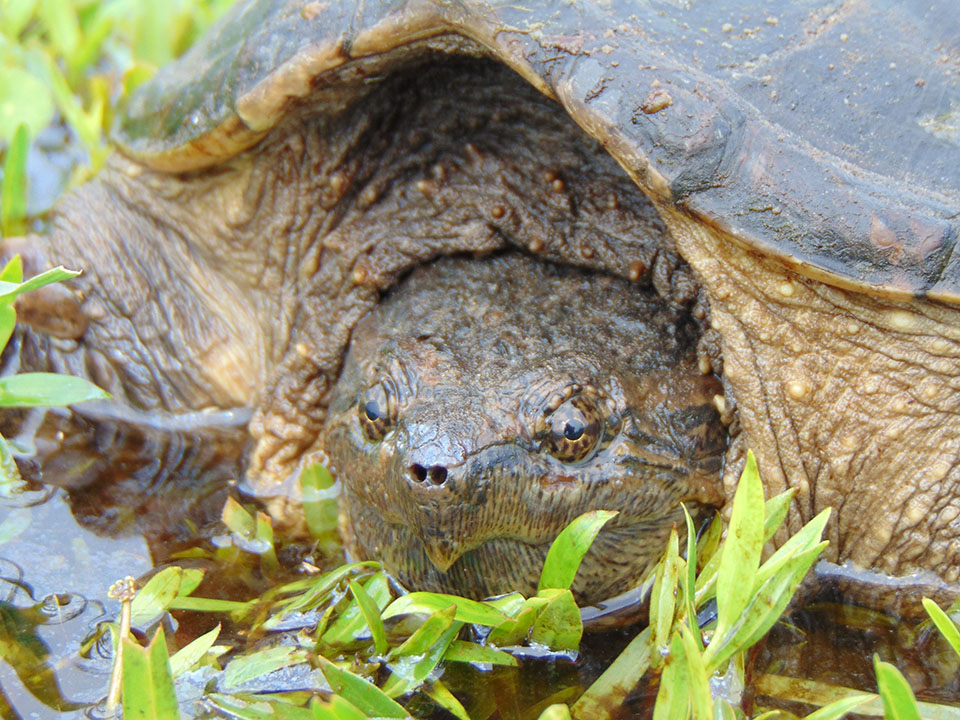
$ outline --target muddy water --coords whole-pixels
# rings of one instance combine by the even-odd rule
[[[95,421],[56,410],[3,418],[33,430],[33,442],[21,435],[20,444],[34,447],[34,456],[20,459],[24,475],[35,480],[26,491],[0,503],[0,595],[0,717],[100,717],[103,712],[95,706],[106,693],[110,664],[108,643],[101,641],[82,654],[78,651],[102,623],[116,618],[119,606],[105,596],[110,583],[126,575],[141,577],[190,547],[206,547],[225,531],[218,521],[221,508],[242,473],[246,439],[240,424],[165,430],[101,417]],[[779,625],[751,656],[748,677],[770,674],[802,678],[873,691],[872,653],[899,665],[923,699],[960,703],[957,661],[934,631],[847,604],[835,588],[822,591],[808,591],[809,604]],[[445,669],[444,680],[476,718],[533,719],[550,703],[574,701],[631,639],[637,627],[588,635],[577,658],[522,658],[519,668],[499,668],[486,672],[459,663]],[[236,577],[204,560],[208,576],[197,595],[249,599],[267,588],[264,578]],[[649,717],[657,688],[644,685],[635,689],[622,708],[622,717]],[[182,613],[172,628],[181,646],[210,627],[210,619]],[[755,708],[777,706],[802,714],[811,708],[772,698],[748,686],[745,697]],[[294,574],[300,557],[293,551],[286,560]]]

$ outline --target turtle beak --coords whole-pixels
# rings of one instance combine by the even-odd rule
[[[429,538],[422,538],[422,542],[426,553],[433,565],[441,572],[446,573],[449,569],[462,555],[465,549],[461,547],[455,540],[437,535]]]

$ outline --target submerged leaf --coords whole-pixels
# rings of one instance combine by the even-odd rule
[[[456,605],[456,620],[463,622],[494,627],[502,623],[506,618],[499,610],[488,604],[453,595],[437,593],[415,592],[396,599],[381,613],[384,619],[400,615],[418,613],[432,614],[437,611],[445,609],[452,605]]]
[[[351,703],[370,717],[397,718],[409,718],[410,716],[402,706],[388,696],[376,686],[360,677],[338,667],[321,655],[316,656],[322,672],[334,693],[342,696]]]
[[[171,673],[175,677],[189,670],[206,655],[218,637],[222,626],[218,624],[215,628],[194,640],[176,652],[170,659]]]
[[[25,228],[24,222],[27,212],[27,188],[26,163],[30,140],[30,133],[26,123],[9,129],[9,135],[5,126],[20,120],[6,118],[11,107],[16,108],[16,115],[20,115],[24,107],[33,108],[33,101],[17,106],[16,102],[4,97],[5,85],[9,94],[12,79],[8,74],[32,80],[32,76],[19,70],[6,68],[0,75],[0,141],[7,139],[10,143],[6,150],[6,157],[4,161],[2,181],[0,185],[0,235],[7,237],[22,233]],[[36,107],[42,108],[42,101]],[[49,112],[52,117],[52,104]]]
[[[276,670],[305,662],[310,658],[305,649],[291,646],[278,646],[259,651],[246,655],[241,655],[230,661],[225,670],[223,684],[224,688],[236,687],[250,680],[260,677]]]
[[[960,632],[957,625],[938,605],[928,598],[924,597],[922,601],[923,606],[933,622],[955,652],[960,656]]]

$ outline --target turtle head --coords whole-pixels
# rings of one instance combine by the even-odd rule
[[[547,550],[559,531],[580,514],[595,509],[619,510],[587,556],[573,588],[583,603],[603,600],[638,584],[654,565],[672,525],[682,519],[681,501],[701,508],[711,501],[727,437],[712,404],[720,384],[700,374],[677,313],[629,284],[600,275],[561,269],[516,254],[500,258],[442,261],[416,272],[356,327],[330,410],[326,435],[327,451],[345,487],[344,506],[352,547],[360,556],[380,558],[391,573],[413,589],[451,592],[476,597],[535,588]]]

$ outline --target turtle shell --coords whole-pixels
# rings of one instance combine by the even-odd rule
[[[302,0],[241,1],[188,55],[164,69],[135,95],[114,136],[123,150],[140,162],[159,170],[180,171],[212,166],[259,142],[295,103],[314,102],[339,112],[379,77],[430,52],[492,57],[505,63],[562,106],[590,134],[601,142],[659,207],[673,208],[761,253],[780,259],[801,273],[842,287],[897,297],[923,296],[952,303],[960,302],[960,256],[953,251],[960,232],[960,16],[952,0],[794,0],[766,4],[762,10],[748,0],[640,0],[611,3],[543,1],[496,5],[478,0],[410,0],[386,2],[306,2]]]

